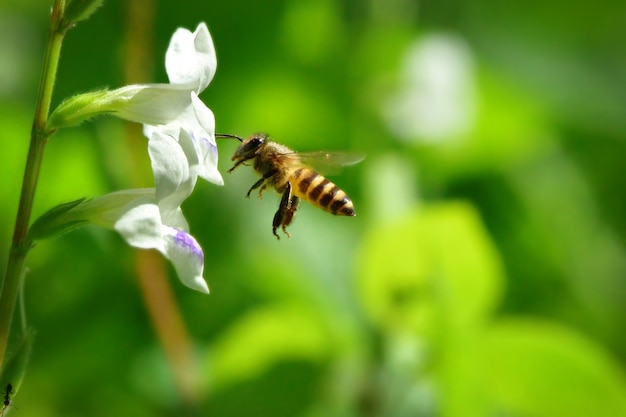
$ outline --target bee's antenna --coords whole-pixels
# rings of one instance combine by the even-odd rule
[[[240,140],[238,141],[243,142],[244,140],[244,139],[236,135],[232,134],[222,134],[216,133],[215,136],[217,138],[230,138]]]

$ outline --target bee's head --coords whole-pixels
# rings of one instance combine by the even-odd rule
[[[247,139],[243,141],[236,151],[232,158],[233,161],[239,160],[243,161],[248,160],[254,158],[265,144],[268,138],[266,134],[258,133],[259,134],[254,134]]]

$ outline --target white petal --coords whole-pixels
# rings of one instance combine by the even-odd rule
[[[208,135],[210,135],[212,141],[215,142],[214,133],[215,135],[215,117],[213,113],[204,103],[198,96],[195,92],[191,92],[190,97],[190,103],[195,117],[198,123],[202,129],[206,131]]]
[[[200,168],[197,175],[208,181],[220,185],[224,184],[223,178],[218,170],[218,152],[215,137],[215,119],[212,111],[192,92],[191,99],[192,105],[197,119],[202,128],[194,132],[193,139],[197,147],[200,163]]]
[[[132,205],[118,220],[114,226],[115,230],[119,232],[127,242],[131,246],[144,249],[155,249],[164,254],[166,246],[162,236],[162,224],[159,209],[156,204],[145,204]]]
[[[196,175],[190,172],[189,158],[179,142],[175,138],[156,129],[152,133],[149,139],[149,152],[152,163],[152,167],[154,175],[157,201],[163,215],[168,216],[171,211],[177,210],[182,203],[192,192],[196,182]]]
[[[151,125],[163,125],[191,117],[195,118],[191,105],[189,94],[191,90],[191,86],[167,84],[144,84],[142,85],[130,85],[114,90],[106,97],[107,103],[105,108],[109,108],[111,113],[118,117],[131,121]]]
[[[178,142],[181,149],[184,154],[187,161],[188,167],[191,175],[197,175],[200,163],[199,155],[194,141],[192,137],[192,133],[190,133],[185,129],[181,128],[179,132],[178,138]]]
[[[187,221],[182,212],[182,210],[179,206],[177,209],[172,211],[168,211],[167,213],[161,212],[161,217],[162,223],[189,233],[189,226]]]
[[[188,30],[184,28],[177,29],[171,39],[166,55],[165,63],[166,69],[169,79],[172,84],[190,84],[194,85],[193,91],[200,92],[206,88],[215,74],[217,65],[215,51],[212,39],[205,23],[200,23],[193,34]]]
[[[166,243],[166,250],[165,254],[174,266],[181,281],[190,288],[209,294],[209,289],[203,277],[204,261],[204,256],[201,248],[197,241],[190,235],[178,229],[166,226],[164,230],[164,239]]]
[[[160,216],[159,207],[154,204],[147,203],[133,206],[126,211],[115,224],[114,228],[122,235],[129,245],[143,249],[156,249],[172,262],[181,281],[187,286],[198,291],[209,293],[208,287],[202,276],[204,267],[204,256],[201,248],[195,239],[183,230],[163,224]],[[179,211],[182,221],[186,222]]]

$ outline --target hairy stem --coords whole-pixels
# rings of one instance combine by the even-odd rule
[[[51,24],[47,42],[38,98],[31,133],[30,144],[23,179],[21,193],[11,246],[4,278],[0,292],[0,366],[4,365],[9,332],[21,279],[23,275],[26,255],[33,244],[27,235],[36,187],[40,171],[45,145],[49,135],[53,132],[45,132],[44,128],[49,113],[52,95],[65,29],[60,27],[63,17],[63,11],[65,7],[65,0],[55,0],[51,14]]]

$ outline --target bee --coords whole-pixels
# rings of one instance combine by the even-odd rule
[[[281,144],[271,141],[268,135],[261,133],[257,133],[244,140],[236,135],[218,134],[217,137],[238,139],[241,143],[232,158],[235,163],[227,172],[230,173],[245,162],[251,161],[254,168],[262,177],[255,182],[245,196],[249,198],[252,190],[259,189],[259,198],[261,198],[264,190],[269,187],[273,187],[282,196],[278,209],[273,218],[273,234],[280,239],[276,231],[279,227],[289,238],[291,234],[285,229],[291,224],[298,209],[301,199],[334,215],[349,216],[356,216],[352,201],[344,191],[313,169],[310,165],[332,167],[356,164],[365,158],[360,155],[341,152],[316,152],[298,153]]]

